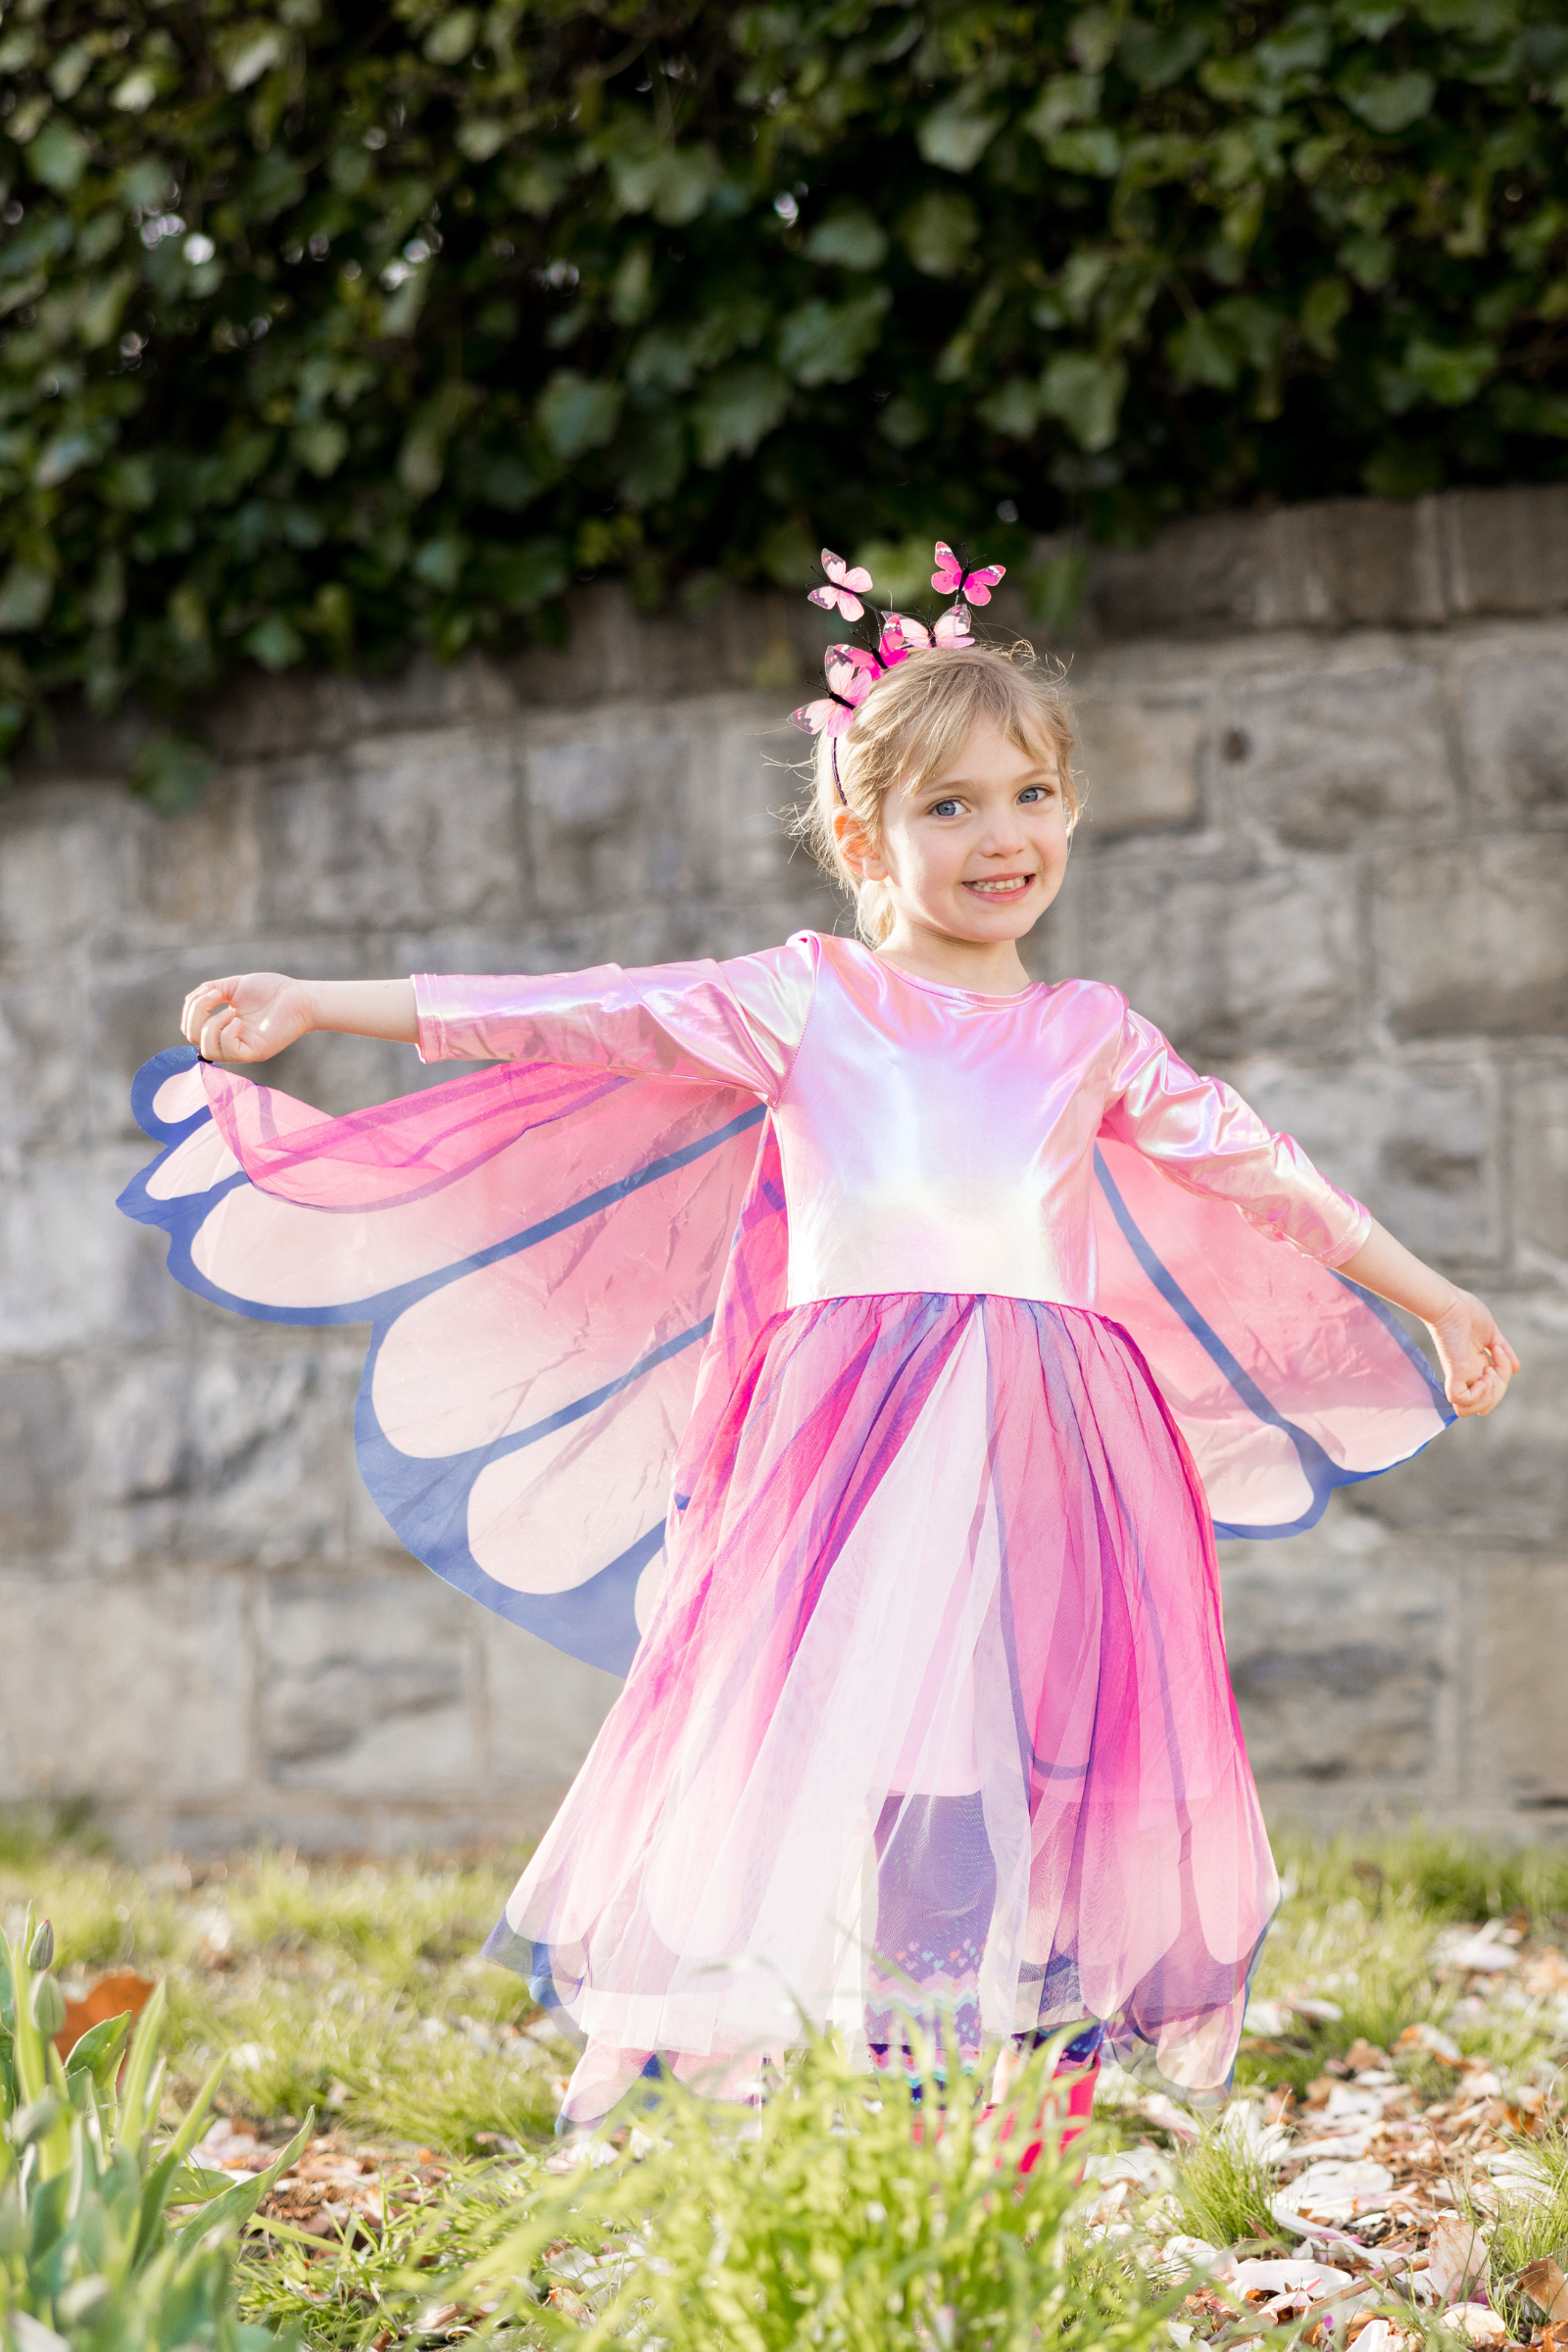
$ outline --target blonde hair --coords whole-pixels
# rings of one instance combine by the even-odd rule
[[[1075,738],[1058,672],[1045,670],[1033,647],[1023,640],[1006,649],[979,646],[915,653],[880,679],[844,735],[817,737],[813,758],[813,790],[796,827],[822,866],[856,901],[858,931],[872,948],[888,937],[895,921],[889,883],[858,877],[840,849],[833,826],[838,808],[846,808],[869,842],[880,843],[883,802],[894,787],[919,793],[956,757],[976,720],[989,719],[1015,748],[1056,764],[1070,834],[1080,811],[1080,798],[1069,760]]]

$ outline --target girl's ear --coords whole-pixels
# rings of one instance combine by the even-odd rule
[[[887,868],[879,849],[857,818],[847,808],[835,810],[832,821],[835,843],[846,863],[859,881],[887,879]]]

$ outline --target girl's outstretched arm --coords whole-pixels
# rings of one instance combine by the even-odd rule
[[[202,983],[185,997],[181,1022],[183,1036],[209,1061],[245,1062],[269,1059],[311,1030],[326,1030],[412,1043],[418,1042],[413,980],[310,983],[263,971]]]
[[[1433,1270],[1374,1221],[1363,1246],[1337,1270],[1384,1298],[1421,1318],[1431,1330],[1439,1351],[1447,1398],[1459,1416],[1486,1415],[1500,1402],[1513,1374],[1520,1370],[1519,1358],[1483,1301]]]

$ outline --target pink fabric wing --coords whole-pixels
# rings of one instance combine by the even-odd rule
[[[336,1120],[179,1051],[157,1057],[137,1078],[136,1116],[165,1149],[121,1199],[125,1212],[170,1233],[170,1271],[198,1295],[266,1320],[372,1326],[355,1434],[366,1484],[403,1541],[443,1577],[576,1656],[623,1672],[638,1642],[636,1592],[658,1582],[673,1458],[686,1425],[737,1217],[756,1164],[762,1109],[736,1088],[540,1064],[496,1067]]]
[[[1419,1450],[1455,1418],[1424,1359],[1389,1308],[1342,1276],[1253,1229],[1227,1202],[1193,1195],[1130,1147],[1102,1135],[1097,1151],[1096,1237],[1099,1309],[1136,1340],[1194,1455],[1219,1535],[1259,1538],[1290,1535],[1315,1523],[1333,1487],[1369,1477]]]

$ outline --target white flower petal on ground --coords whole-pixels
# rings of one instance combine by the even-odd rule
[[[1385,2206],[1394,2185],[1394,2174],[1384,2165],[1370,2161],[1347,2161],[1330,2158],[1310,2163],[1303,2173],[1270,2201],[1274,2216],[1289,2228],[1298,2228],[1302,2235],[1311,2222],[1343,2223]]]
[[[1442,2315],[1442,2325],[1473,2346],[1484,2348],[1503,2345],[1508,2339],[1507,2325],[1499,2314],[1483,2305],[1465,2303],[1452,2306]]]

